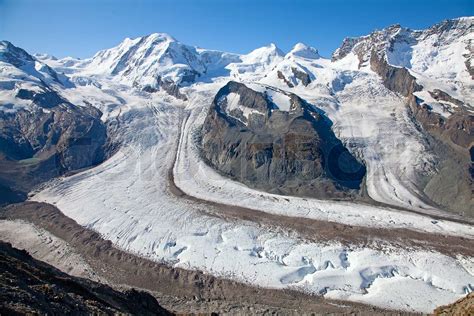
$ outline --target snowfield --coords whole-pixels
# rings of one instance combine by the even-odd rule
[[[367,65],[359,68],[357,56],[352,53],[335,62],[321,57],[315,49],[300,43],[286,55],[273,44],[256,50],[245,56],[188,47],[163,34],[153,34],[140,39],[127,39],[117,47],[99,52],[91,59],[80,61],[69,58],[64,60],[41,59],[55,69],[65,71],[76,86],[61,90],[61,95],[76,105],[92,104],[103,112],[102,121],[114,124],[113,139],[121,144],[116,154],[98,166],[71,176],[53,180],[31,196],[31,200],[50,203],[83,226],[98,232],[123,250],[177,267],[196,270],[256,286],[280,289],[293,289],[330,298],[366,303],[389,309],[429,313],[437,306],[453,302],[474,290],[474,257],[448,256],[438,252],[393,245],[383,240],[364,246],[347,246],[335,241],[311,241],[284,227],[271,227],[244,220],[227,218],[206,201],[256,210],[271,214],[318,220],[379,229],[405,229],[442,236],[458,236],[474,240],[474,225],[449,220],[457,217],[427,204],[415,185],[417,178],[436,173],[434,158],[428,151],[424,138],[407,115],[404,99],[385,88],[380,79]],[[258,191],[224,177],[203,162],[199,152],[200,127],[218,90],[230,80],[237,80],[258,91],[267,91],[281,111],[290,111],[288,99],[282,91],[296,94],[325,113],[332,122],[334,132],[367,167],[366,188],[370,197],[386,206],[275,195]],[[414,48],[400,47],[398,55],[389,57],[393,64],[407,66],[421,58],[446,84],[456,84],[460,99],[472,101],[472,90],[455,80],[466,77],[446,78],[441,59],[421,55],[427,48],[420,45]],[[157,75],[182,81],[194,71],[203,71],[197,82],[186,84],[181,89],[188,101],[178,100],[162,91],[151,93],[142,92],[135,84],[146,84]],[[246,117],[252,109],[242,109],[238,97],[227,99],[228,110],[240,109]],[[462,44],[440,51],[439,58],[447,58],[462,50]],[[176,187],[194,199],[182,199],[170,190],[170,171]],[[414,66],[411,70],[421,81],[433,74]],[[311,82],[303,82],[297,71],[305,71]],[[433,219],[430,215],[442,216],[446,219]],[[281,79],[282,74],[292,86]],[[138,55],[129,56],[131,50]]]

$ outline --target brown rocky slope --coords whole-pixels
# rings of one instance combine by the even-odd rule
[[[86,315],[94,314],[109,315],[123,314],[128,315],[172,315],[161,307],[153,296],[145,292],[137,291],[133,289],[122,292],[115,290],[108,286],[88,280],[70,276],[43,262],[33,259],[27,252],[14,248],[8,243],[0,242],[0,313],[5,315],[22,314],[63,314]]]

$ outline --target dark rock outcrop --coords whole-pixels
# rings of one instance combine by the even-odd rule
[[[179,86],[172,81],[170,80],[162,80],[160,76],[157,79],[157,85],[162,89],[172,96],[185,101],[188,100],[186,96],[180,92]]]
[[[143,87],[142,90],[149,93],[154,93],[160,90],[161,89],[166,92],[170,95],[178,99],[185,101],[187,100],[187,96],[182,93],[181,93],[179,85],[178,85],[171,80],[167,79],[163,80],[159,75],[156,80],[156,84],[157,85],[153,86],[148,85]],[[194,76],[193,79],[191,80],[194,80]]]
[[[453,39],[466,35],[471,31],[468,23],[464,23],[462,19],[443,21],[424,31],[415,31],[394,25],[383,30],[374,32],[367,36],[344,40],[343,44],[333,55],[333,61],[346,57],[349,53],[353,53],[359,58],[359,67],[369,65],[372,70],[379,75],[384,86],[388,89],[406,98],[408,111],[416,125],[424,132],[431,152],[436,155],[436,167],[438,172],[427,179],[420,180],[418,184],[420,188],[434,203],[454,212],[474,217],[473,199],[474,163],[470,154],[474,144],[473,127],[474,117],[470,112],[465,110],[465,104],[442,90],[435,89],[427,92],[438,102],[446,105],[450,113],[449,117],[445,117],[434,111],[430,105],[416,97],[414,93],[423,89],[407,68],[411,68],[410,61],[405,61],[398,65],[389,64],[389,55],[396,52],[398,43],[403,47],[410,46],[433,36],[436,40],[434,45],[438,46],[449,45]],[[471,75],[472,43],[468,42],[468,47],[471,53],[463,55],[467,68]],[[447,103],[455,104],[451,108]]]
[[[440,140],[451,146],[456,151],[463,151],[467,158],[469,155],[469,151],[474,144],[474,115],[461,111],[457,111],[455,112],[447,118],[443,117],[439,113],[433,112],[429,106],[424,104],[422,100],[411,94],[408,98],[408,105],[413,116],[422,126],[427,131]]]
[[[351,53],[356,44],[357,44],[362,41],[362,38],[345,38],[342,43],[340,47],[333,53],[332,57],[332,61],[336,61],[341,59],[345,57],[350,53]]]
[[[277,77],[285,82],[289,88],[293,88],[294,86],[284,75],[279,69],[277,72]]]
[[[386,60],[385,56],[380,56],[374,51],[371,52],[370,63],[371,69],[375,72],[382,78],[384,86],[388,89],[392,91],[396,92],[406,97],[410,95],[414,92],[422,90],[422,86],[417,83],[415,77],[411,75],[407,69],[403,67],[396,67],[388,64]]]
[[[474,115],[461,111],[457,111],[446,118],[435,112],[421,100],[412,94],[407,98],[407,102],[409,109],[409,113],[420,127],[429,134],[431,149],[438,157],[437,173],[430,178],[423,186],[423,191],[432,201],[448,210],[468,216],[474,216],[473,198],[474,176],[474,161],[470,153],[474,145]]]
[[[375,53],[379,59],[385,57],[385,51],[390,49],[398,37],[402,37],[406,34],[400,31],[404,29],[400,25],[396,24],[380,31],[376,31],[366,36],[355,38],[345,38],[340,48],[335,51],[332,56],[332,61],[336,61],[346,57],[349,53],[353,53],[358,57],[359,63],[359,68],[371,61],[371,58]],[[406,41],[413,41],[413,38],[409,37],[402,40]]]
[[[435,100],[440,101],[444,101],[452,103],[458,106],[463,106],[464,104],[463,102],[455,98],[454,98],[447,93],[443,91],[438,89],[434,89],[433,91],[429,91],[430,94]]]
[[[307,86],[312,82],[311,78],[309,74],[294,67],[291,68],[294,78],[300,80],[302,84],[306,87]],[[296,86],[291,82],[290,82],[286,76],[279,70],[278,69],[277,74],[278,79],[282,80],[289,88],[293,88]]]
[[[52,90],[42,95],[21,89],[21,96],[32,100],[32,106],[28,109],[22,109],[12,113],[0,111],[0,184],[12,191],[27,192],[36,185],[53,177],[84,168],[100,163],[107,156],[107,129],[105,125],[100,119],[102,113],[94,107],[80,107],[67,102]]]
[[[474,315],[474,293],[471,292],[461,299],[451,304],[443,306],[438,307],[434,310],[433,315],[438,316],[470,315]]]
[[[467,48],[469,52],[463,55],[463,56],[465,59],[465,64],[466,68],[470,75],[473,80],[474,80],[474,40],[469,38]]]
[[[0,89],[10,96],[12,103],[0,104],[0,203],[16,202],[20,199],[24,199],[27,193],[36,185],[53,177],[94,165],[102,161],[107,154],[107,127],[101,120],[102,112],[91,106],[76,106],[61,95],[60,91],[75,86],[66,76],[58,73],[23,50],[6,41],[0,41],[0,59],[3,69]]]
[[[365,173],[365,167],[355,159],[331,130],[331,122],[320,111],[293,94],[288,94],[291,103],[289,112],[280,111],[265,93],[257,92],[240,83],[230,81],[216,95],[202,129],[202,145],[203,155],[210,165],[225,174],[252,187],[276,193],[331,198],[347,198],[357,196]],[[231,93],[239,95],[241,105],[254,111],[246,119],[240,109],[229,110],[226,97]]]
[[[438,172],[429,179],[420,184],[425,194],[436,204],[448,210],[468,216],[474,216],[473,200],[474,162],[469,156],[469,151],[474,145],[474,116],[463,110],[462,102],[452,97],[448,94],[440,90],[430,92],[431,96],[438,101],[446,101],[457,105],[458,109],[447,118],[433,111],[431,107],[415,96],[413,93],[422,89],[406,68],[400,68],[389,65],[384,59],[380,60],[372,53],[371,62],[372,69],[381,76],[384,84],[388,89],[407,97],[407,102],[409,113],[417,124],[429,134],[431,141],[429,145],[438,158]]]
[[[108,286],[88,280],[70,276],[43,262],[34,259],[25,251],[14,248],[8,243],[0,242],[0,313],[6,315],[26,314],[57,315],[63,314],[86,315],[96,314],[107,315],[125,314],[130,315],[172,315],[160,306],[154,297],[147,293],[133,289],[120,292]]]
[[[297,79],[299,79],[304,86],[308,86],[311,82],[311,79],[309,75],[305,72],[301,71],[294,67],[292,67],[292,72]]]

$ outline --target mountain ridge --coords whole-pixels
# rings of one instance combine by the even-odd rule
[[[246,83],[258,83],[292,93],[313,104],[331,112],[341,107],[339,95],[360,78],[371,77],[374,72],[381,80],[386,89],[405,97],[413,119],[435,138],[459,151],[464,170],[470,170],[468,159],[472,145],[472,127],[473,99],[469,65],[472,59],[472,53],[467,53],[472,47],[471,29],[474,18],[468,17],[443,21],[425,30],[412,31],[399,25],[393,25],[365,36],[344,40],[339,49],[334,52],[332,59],[321,57],[316,49],[299,42],[286,54],[273,43],[241,55],[194,47],[184,44],[166,33],[154,33],[133,39],[127,38],[115,47],[99,51],[91,58],[82,60],[69,58],[59,59],[43,55],[31,56],[29,62],[37,65],[29,75],[33,75],[33,85],[20,91],[16,88],[27,81],[10,78],[13,72],[7,73],[2,85],[10,87],[1,91],[6,112],[10,103],[26,112],[41,88],[48,93],[48,97],[36,97],[37,102],[46,102],[50,106],[53,99],[60,103],[74,104],[79,109],[91,106],[100,110],[97,114],[106,122],[111,110],[119,107],[128,101],[116,89],[131,89],[136,96],[152,99],[157,98],[163,93],[184,102],[189,101],[196,86],[214,83],[224,86],[230,80]],[[12,47],[4,44],[4,58]],[[442,66],[447,59],[455,66],[450,67]],[[388,94],[375,84],[378,93]],[[428,170],[436,168],[433,162]]]

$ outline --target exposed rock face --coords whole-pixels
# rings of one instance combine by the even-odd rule
[[[473,23],[472,17],[446,20],[427,29],[418,31],[405,28],[398,24],[393,25],[382,30],[372,32],[370,35],[354,38],[345,38],[339,48],[333,53],[332,58],[333,61],[339,60],[347,56],[348,54],[353,53],[359,58],[360,66],[369,61],[372,53],[374,51],[381,56],[395,51],[400,47],[399,44],[403,44],[407,46],[412,46],[428,39],[432,40],[431,46],[437,47],[451,44],[454,39],[458,39],[472,33]],[[469,69],[472,64],[472,40],[468,39],[466,45],[470,53],[464,55],[466,66]]]
[[[390,90],[398,93],[404,96],[410,96],[413,92],[420,91],[423,87],[416,83],[416,79],[409,72],[406,68],[401,68],[392,66],[388,64],[384,56],[380,56],[374,51],[372,51],[370,59],[370,65],[372,70],[374,71],[382,78],[384,86]]]
[[[4,97],[0,103],[0,176],[0,203],[13,202],[25,197],[25,193],[38,184],[55,176],[94,165],[105,159],[107,148],[107,127],[101,120],[102,112],[91,106],[76,106],[61,96],[60,91],[74,86],[67,77],[56,72],[21,49],[3,40],[0,44],[0,62],[4,71],[0,72],[1,89]]]
[[[467,110],[464,102],[439,89],[428,90],[419,83],[415,73],[410,73],[410,69],[416,66],[419,73],[425,70],[417,64],[412,64],[412,50],[415,45],[424,45],[425,41],[434,47],[448,47],[455,39],[466,44],[471,53],[463,55],[468,72],[473,76],[470,68],[472,57],[472,40],[465,40],[466,36],[472,31],[472,19],[447,20],[423,31],[414,31],[395,25],[383,30],[374,32],[370,35],[354,39],[345,39],[341,47],[333,55],[333,61],[346,57],[349,53],[354,53],[359,59],[359,67],[368,67],[380,76],[385,87],[390,90],[406,97],[409,113],[417,124],[429,135],[431,149],[438,157],[438,173],[421,185],[425,194],[433,201],[447,209],[472,215],[474,211],[472,207],[473,199],[472,190],[474,178],[474,163],[470,154],[474,145],[474,116]],[[452,104],[450,115],[446,117],[434,111],[430,105],[415,95],[422,90],[426,91],[429,96],[442,104]],[[463,78],[458,72],[456,76]]]
[[[277,72],[277,77],[285,82],[286,85],[290,88],[294,88],[294,85],[289,81],[288,80],[280,70],[278,71]]]
[[[474,45],[473,43],[474,41],[471,40],[468,47],[470,52],[469,53],[464,55],[465,59],[466,57],[465,65],[472,79],[474,80]]]
[[[57,95],[51,94],[36,104],[35,99],[37,95],[31,94],[35,106],[28,110],[20,110],[14,113],[0,112],[0,163],[2,167],[0,173],[0,182],[7,187],[21,191],[26,192],[35,185],[56,176],[75,170],[87,167],[101,162],[106,155],[107,131],[105,124],[100,120],[101,112],[92,107],[78,107],[66,102],[58,104],[54,103],[61,99]],[[48,100],[54,100],[50,104]]]
[[[435,100],[440,101],[444,101],[452,103],[458,106],[463,106],[464,104],[463,102],[455,98],[454,98],[447,93],[443,91],[438,89],[434,89],[433,91],[429,91],[430,94]]]
[[[474,116],[460,113],[455,113],[446,119],[439,114],[430,110],[427,105],[421,105],[421,100],[412,95],[408,99],[409,110],[414,119],[431,137],[432,150],[437,154],[439,160],[436,174],[431,177],[424,186],[424,192],[431,200],[447,209],[457,212],[461,212],[469,216],[474,216],[472,189],[474,184],[474,156],[469,153],[473,151],[473,136]]]
[[[441,135],[445,135],[444,139],[449,143],[469,149],[474,141],[473,134],[473,126],[474,116],[462,110],[464,103],[441,90],[437,89],[428,92],[436,101],[444,101],[452,103],[461,108],[447,119],[432,111],[430,107],[422,104],[421,100],[414,96],[414,93],[423,89],[421,85],[417,83],[416,78],[410,74],[409,70],[403,67],[396,67],[389,64],[385,55],[380,56],[374,49],[370,55],[370,67],[374,71],[382,78],[385,87],[408,98],[408,103],[415,117],[427,131],[434,133],[436,136]]]
[[[442,117],[440,114],[434,112],[427,106],[421,104],[421,100],[413,95],[408,98],[408,103],[414,116],[422,125],[426,130],[450,143],[456,150],[465,149],[469,150],[473,145],[474,123],[474,115],[457,111],[447,118]]]
[[[97,314],[111,315],[122,314],[153,315],[172,315],[161,307],[153,296],[145,292],[140,292],[133,289],[122,292],[117,291],[108,286],[87,280],[70,276],[45,263],[34,259],[25,251],[14,248],[8,243],[0,242],[0,312],[7,315],[18,314],[74,314],[78,315]]]
[[[344,38],[343,42],[339,48],[332,54],[332,61],[336,61],[341,59],[345,57],[352,52],[352,50],[355,46],[358,43],[363,39],[361,38]]]
[[[185,101],[187,100],[187,98],[185,94],[181,93],[179,86],[174,82],[172,80],[166,79],[163,80],[159,75],[156,80],[156,84],[152,86],[148,85],[144,86],[142,90],[149,93],[154,93],[160,90],[161,89],[168,93],[169,95],[173,96],[178,99]]]
[[[401,29],[402,29],[400,25],[396,24],[389,27],[383,30],[374,32],[369,35],[357,38],[345,38],[340,48],[335,51],[332,56],[332,60],[335,61],[339,60],[345,57],[350,53],[354,53],[359,59],[359,68],[371,62],[371,58],[374,54],[381,58],[385,57],[385,51],[390,48],[391,43],[393,43],[394,39],[402,35]]]
[[[301,80],[301,82],[304,86],[308,86],[311,82],[311,78],[310,77],[306,72],[300,71],[297,69],[293,67],[292,66],[292,71],[294,75],[297,79]]]
[[[452,304],[444,306],[441,306],[435,309],[436,310],[432,313],[436,316],[440,316],[463,315],[474,315],[474,293],[469,293],[467,296],[459,300]]]
[[[432,132],[437,135],[448,135],[444,139],[453,144],[464,148],[469,149],[474,141],[473,134],[473,115],[463,110],[464,103],[441,90],[437,89],[428,92],[435,100],[449,102],[461,108],[448,118],[444,118],[439,114],[431,111],[430,107],[422,104],[421,100],[414,96],[414,93],[422,90],[423,88],[417,81],[407,68],[394,66],[388,63],[388,58],[385,51],[374,48],[369,52],[361,50],[363,56],[370,56],[370,67],[374,71],[382,78],[385,87],[408,98],[408,103],[415,117],[427,131]],[[418,37],[425,37],[437,32],[441,32],[438,40],[442,43],[444,32],[454,27],[454,22],[447,21],[431,28]],[[397,35],[393,35],[389,42],[388,50],[393,49],[394,44],[398,39],[401,28],[399,26],[395,26],[388,29],[386,33],[391,34],[398,30]],[[383,41],[377,43],[376,47],[383,47],[385,45]],[[377,39],[376,35],[370,35]]]
[[[267,91],[257,92],[240,83],[230,81],[216,96],[203,126],[202,137],[203,154],[207,161],[218,170],[234,179],[253,187],[277,193],[336,198],[345,198],[355,195],[360,188],[365,172],[365,167],[352,156],[332,132],[330,121],[320,112],[294,94],[286,94],[290,108],[283,110],[282,106],[274,103],[276,96],[270,96]],[[270,93],[284,93],[274,91]]]

